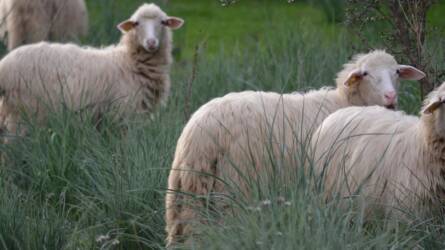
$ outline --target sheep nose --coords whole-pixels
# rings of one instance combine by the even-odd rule
[[[390,92],[386,92],[384,95],[384,96],[388,103],[393,104],[395,102],[397,95],[395,91],[388,91]]]
[[[153,48],[156,47],[157,42],[156,39],[148,39],[147,42],[147,44],[149,48]]]

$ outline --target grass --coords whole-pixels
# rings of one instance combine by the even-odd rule
[[[102,130],[97,130],[95,125],[69,111],[51,114],[45,126],[34,126],[31,122],[29,135],[1,148],[5,158],[0,168],[0,249],[159,249],[164,247],[164,214],[163,201],[168,173],[174,152],[176,141],[186,121],[183,107],[189,105],[192,111],[211,99],[229,92],[250,89],[284,92],[309,89],[332,84],[335,74],[353,53],[348,36],[340,25],[328,23],[320,10],[305,4],[288,5],[286,1],[243,1],[229,7],[221,7],[218,1],[191,1],[171,0],[166,7],[169,13],[186,18],[187,25],[176,33],[175,42],[178,48],[177,61],[172,70],[173,86],[169,103],[152,118],[138,117],[121,124],[107,117]],[[443,248],[443,237],[438,230],[443,228],[443,224],[426,223],[418,225],[377,221],[369,225],[362,222],[361,215],[352,209],[340,210],[336,203],[324,204],[318,193],[308,188],[304,179],[295,174],[293,185],[277,185],[242,209],[239,216],[229,218],[223,227],[211,226],[205,228],[204,244],[195,248],[212,249],[317,249]],[[125,19],[143,1],[87,0],[91,15],[91,35],[81,42],[89,44],[107,44],[117,41],[119,34],[115,28],[116,24]],[[401,108],[413,113],[420,108],[416,85],[405,83],[401,95]],[[190,97],[186,98],[187,88],[193,66],[191,62],[196,44],[207,41],[197,56],[196,73]],[[258,206],[266,199],[273,203],[254,211],[248,206]],[[285,206],[275,202],[281,195],[287,202]],[[440,53],[435,53],[436,61],[440,61]]]
[[[248,43],[248,46],[242,45],[243,48],[261,44],[269,35],[273,35],[275,28],[293,30],[301,20],[307,20],[324,30],[330,30],[331,34],[338,30],[336,26],[327,24],[322,11],[310,5],[301,3],[290,4],[286,1],[250,0],[244,0],[224,8],[219,1],[191,1],[171,0],[166,6],[163,1],[154,1],[161,5],[169,14],[185,18],[186,24],[182,29],[175,32],[175,44],[181,51],[176,55],[190,59],[193,54],[195,46],[201,42],[206,40],[206,50],[211,56],[219,53],[223,47],[227,52],[231,51],[241,43]],[[115,27],[119,22],[124,20],[141,4],[145,2],[141,0],[124,1],[110,0],[103,0],[93,1],[88,1],[92,14],[95,18],[92,22],[94,33],[89,39],[98,44],[114,42],[119,36],[119,32]],[[328,32],[321,32],[328,36]]]

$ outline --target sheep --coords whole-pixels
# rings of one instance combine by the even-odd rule
[[[347,106],[376,104],[393,108],[397,102],[396,90],[398,86],[399,78],[417,80],[422,78],[426,75],[414,67],[398,64],[392,56],[381,50],[376,50],[366,54],[360,54],[354,57],[351,62],[344,65],[344,69],[339,73],[336,80],[337,89],[325,88],[303,94],[298,93],[286,94],[247,91],[238,93],[231,93],[223,97],[214,99],[197,110],[185,126],[178,140],[175,153],[168,180],[168,191],[166,195],[166,217],[167,245],[169,246],[188,238],[193,230],[190,223],[198,217],[195,208],[200,204],[183,193],[206,196],[212,193],[225,193],[225,188],[217,178],[229,180],[239,186],[243,193],[248,193],[248,188],[238,171],[246,171],[245,176],[255,176],[260,170],[264,171],[270,165],[269,154],[272,153],[274,159],[283,159],[283,165],[292,166],[296,165],[295,156],[312,132],[330,113]]]
[[[51,40],[66,41],[76,39],[80,36],[86,36],[88,28],[88,15],[86,6],[84,0],[0,0],[0,35],[7,45],[8,49],[11,50],[24,44],[28,44],[46,40]]]
[[[313,155],[315,176],[320,178],[327,199],[354,197],[363,210],[366,219],[379,214],[389,218],[404,219],[414,219],[420,216],[429,216],[441,210],[445,196],[445,106],[441,105],[445,102],[445,82],[429,95],[425,101],[420,117],[408,115],[402,112],[391,111],[380,107],[352,107],[340,110],[327,117],[319,127],[312,138]]]
[[[157,106],[166,102],[170,88],[170,78],[169,73],[172,60],[172,37],[171,30],[180,28],[184,22],[181,18],[168,16],[156,4],[144,4],[137,9],[130,19],[119,24],[118,28],[123,33],[119,44],[103,48],[82,47],[72,44],[65,44],[41,42],[36,44],[22,46],[12,51],[0,61],[0,89],[3,97],[0,114],[0,125],[9,132],[17,130],[18,117],[17,113],[23,110],[32,114],[40,120],[45,118],[48,108],[59,109],[66,106],[75,111],[80,111],[88,108],[98,113],[111,106],[115,107],[120,117],[134,113],[152,113]]]

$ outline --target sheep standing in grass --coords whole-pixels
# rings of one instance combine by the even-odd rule
[[[340,110],[327,117],[314,134],[312,143],[314,148],[315,172],[322,175],[325,189],[329,197],[339,194],[341,198],[359,195],[359,200],[364,207],[366,216],[375,211],[383,211],[386,215],[407,218],[414,214],[420,215],[433,209],[438,210],[442,208],[445,196],[445,105],[445,83],[431,93],[426,100],[420,118],[393,111],[387,110],[380,107],[353,107]]]
[[[21,45],[33,43],[46,40],[54,40],[65,41],[74,39],[86,35],[88,27],[88,14],[84,0],[0,0],[0,25],[1,35],[7,44],[9,51]]]
[[[217,98],[209,102],[196,111],[186,125],[177,143],[176,151],[168,182],[169,191],[166,196],[166,217],[167,245],[171,244],[192,233],[190,222],[198,217],[194,208],[204,206],[205,202],[196,201],[190,198],[190,194],[205,197],[213,193],[227,193],[225,187],[217,178],[224,179],[239,186],[242,192],[248,194],[249,190],[240,172],[247,176],[257,176],[257,173],[266,172],[271,164],[270,158],[274,159],[281,166],[295,166],[297,160],[294,156],[304,154],[303,146],[313,132],[326,116],[341,108],[357,105],[378,105],[394,107],[397,101],[396,91],[398,87],[399,79],[422,79],[424,73],[410,66],[398,65],[392,56],[379,50],[356,56],[338,75],[336,89],[325,88],[305,94],[282,94],[250,91],[229,94],[221,98]]]
[[[136,112],[153,112],[157,105],[166,101],[170,87],[170,79],[169,74],[171,62],[172,36],[170,29],[177,29],[183,24],[183,20],[176,17],[169,17],[157,6],[153,4],[144,4],[134,13],[130,19],[121,23],[118,27],[123,33],[120,44],[102,49],[77,46],[73,44],[54,44],[43,42],[36,44],[23,46],[11,52],[0,61],[0,88],[3,94],[3,98],[0,113],[0,120],[8,131],[15,132],[17,127],[17,114],[22,110],[33,112],[39,117],[44,117],[48,107],[56,109],[66,106],[75,111],[80,111],[88,108],[98,112],[113,106],[119,107],[119,114],[123,115]]]

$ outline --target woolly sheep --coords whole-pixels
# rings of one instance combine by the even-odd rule
[[[117,106],[120,115],[125,115],[132,112],[151,112],[161,103],[165,102],[170,90],[170,79],[169,74],[171,62],[172,36],[170,29],[177,29],[183,24],[183,20],[176,17],[168,17],[156,4],[144,4],[137,9],[130,19],[119,24],[118,27],[123,33],[120,44],[101,49],[86,47],[80,47],[73,44],[62,44],[42,42],[37,44],[23,46],[12,51],[0,61],[0,89],[4,93],[0,113],[0,121],[2,126],[11,132],[16,132],[17,124],[17,113],[22,110],[34,113],[40,119],[45,116],[46,108],[60,108],[65,105],[75,111],[80,111],[86,108],[90,108],[99,113],[110,106]]]
[[[168,192],[166,196],[166,219],[167,245],[171,245],[189,236],[193,232],[190,222],[197,218],[196,212],[192,207],[200,207],[189,196],[179,194],[184,193],[207,196],[211,193],[222,193],[226,191],[221,182],[210,176],[226,179],[238,185],[243,192],[249,193],[238,170],[248,171],[247,176],[255,176],[257,172],[264,171],[270,164],[269,153],[273,153],[274,159],[281,159],[280,155],[284,155],[284,166],[295,166],[294,158],[300,148],[326,116],[341,108],[356,105],[379,105],[393,107],[397,103],[396,91],[399,79],[421,79],[425,74],[411,66],[398,65],[392,56],[379,50],[365,54],[358,54],[350,63],[346,64],[336,79],[337,89],[324,88],[304,94],[281,94],[266,92],[251,92],[231,93],[223,97],[214,99],[197,110],[186,125],[177,143],[176,151],[168,180]]]
[[[0,34],[10,50],[24,44],[28,44],[46,40],[56,40],[63,41],[72,40],[82,36],[86,35],[88,27],[88,14],[84,0],[0,0]]]
[[[327,117],[314,134],[313,139],[315,173],[321,176],[328,199],[335,195],[342,197],[359,197],[358,201],[363,207],[367,218],[376,211],[382,212],[387,216],[392,216],[400,219],[421,216],[441,208],[445,197],[445,105],[445,82],[440,87],[431,93],[425,101],[420,118],[403,113],[387,110],[380,107],[353,107],[340,110]]]

